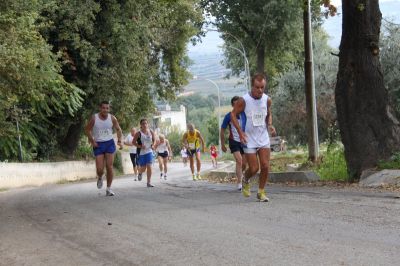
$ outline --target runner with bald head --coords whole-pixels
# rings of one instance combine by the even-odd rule
[[[249,166],[244,175],[242,192],[245,197],[249,197],[251,195],[249,179],[257,174],[260,168],[259,185],[257,196],[258,200],[264,202],[270,201],[265,192],[265,185],[268,178],[269,171],[270,151],[270,146],[269,131],[272,135],[276,132],[272,124],[272,119],[271,110],[272,100],[264,92],[266,84],[266,79],[265,75],[258,73],[253,76],[251,82],[252,87],[250,92],[249,92],[235,102],[231,117],[232,122],[238,133],[241,141],[248,165]],[[237,118],[243,111],[247,120],[243,131]]]
[[[204,152],[205,148],[205,145],[204,140],[202,136],[198,130],[197,129],[196,130],[194,125],[190,123],[190,124],[186,125],[188,130],[184,133],[182,140],[182,144],[187,150],[188,155],[189,159],[191,172],[192,174],[192,178],[194,181],[199,180],[201,180],[200,169],[201,171],[201,165],[200,148],[201,147]],[[196,168],[197,172],[195,175],[194,166],[194,159],[193,157],[197,158],[196,159]],[[200,146],[200,142],[201,142],[201,146]]]

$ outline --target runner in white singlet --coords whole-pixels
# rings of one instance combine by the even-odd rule
[[[160,133],[159,138],[159,139],[156,143],[155,148],[157,153],[157,157],[159,165],[160,173],[160,179],[168,180],[167,179],[167,166],[168,160],[170,160],[172,156],[172,152],[168,139],[166,139],[164,135]]]
[[[231,120],[239,134],[240,139],[244,146],[244,151],[249,167],[246,171],[243,180],[243,185],[242,192],[245,197],[251,196],[249,179],[257,174],[258,171],[261,167],[257,197],[259,201],[266,202],[270,200],[266,197],[265,189],[265,185],[268,178],[270,155],[270,143],[268,131],[274,136],[275,130],[272,125],[271,105],[272,101],[264,92],[266,81],[266,77],[262,74],[257,74],[253,76],[251,83],[252,85],[251,91],[235,102],[234,108],[231,114]],[[240,126],[237,117],[243,110],[246,117],[246,123],[244,133]]]
[[[110,109],[110,105],[108,101],[103,101],[100,105],[100,112],[92,116],[85,128],[85,134],[87,135],[89,143],[92,145],[94,154],[96,158],[97,186],[100,190],[102,188],[103,184],[104,164],[106,167],[106,172],[107,183],[106,196],[115,196],[114,192],[111,190],[111,186],[113,179],[113,162],[116,149],[113,137],[113,128],[116,129],[118,141],[117,143],[122,150],[122,131],[117,120],[113,115],[109,114]]]
[[[155,138],[153,131],[149,129],[148,123],[147,119],[141,119],[140,124],[140,130],[136,133],[132,142],[136,147],[140,149],[138,160],[139,169],[138,180],[141,181],[143,172],[147,170],[147,187],[155,187],[151,183],[152,168],[151,168],[153,161],[153,153]],[[138,141],[140,138],[140,142]]]

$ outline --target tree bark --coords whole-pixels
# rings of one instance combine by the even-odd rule
[[[84,122],[82,117],[79,117],[76,122],[71,125],[70,126],[66,135],[60,144],[62,150],[67,156],[72,157],[75,151],[79,144],[79,141],[81,137],[83,130]]]
[[[256,48],[257,58],[257,72],[260,73],[265,73],[265,45],[264,45],[260,43]]]
[[[375,167],[378,161],[387,159],[400,147],[400,124],[391,113],[388,102],[388,95],[384,85],[383,76],[379,59],[379,36],[382,16],[379,7],[378,0],[342,0],[343,20],[339,59],[339,68],[335,93],[335,98],[340,132],[345,151],[345,156],[348,168],[350,180],[353,181],[359,178],[363,170]]]

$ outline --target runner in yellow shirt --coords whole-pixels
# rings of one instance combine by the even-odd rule
[[[199,131],[194,128],[196,127],[192,124],[188,124],[187,127],[188,131],[184,133],[182,140],[182,143],[185,148],[186,146],[187,153],[189,158],[191,173],[192,173],[192,177],[194,181],[199,180],[201,180],[200,169],[201,169],[200,146],[200,141],[201,143],[201,147],[204,152],[205,148],[204,140]],[[194,156],[196,157],[196,162],[197,172],[195,175],[194,168]]]

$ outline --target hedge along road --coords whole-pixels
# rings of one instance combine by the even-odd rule
[[[255,201],[255,188],[251,198],[245,199],[236,191],[234,184],[213,184],[202,181],[195,182],[190,180],[189,169],[181,164],[172,163],[167,181],[158,182],[158,172],[154,173],[155,188],[145,188],[145,182],[136,182],[130,177],[116,179],[114,185],[115,197],[104,197],[104,191],[97,190],[95,182],[88,182],[11,190],[0,193],[0,265],[393,265],[397,264],[400,252],[400,201],[394,194],[310,187],[290,187],[274,185],[267,188],[272,202],[260,203]]]

